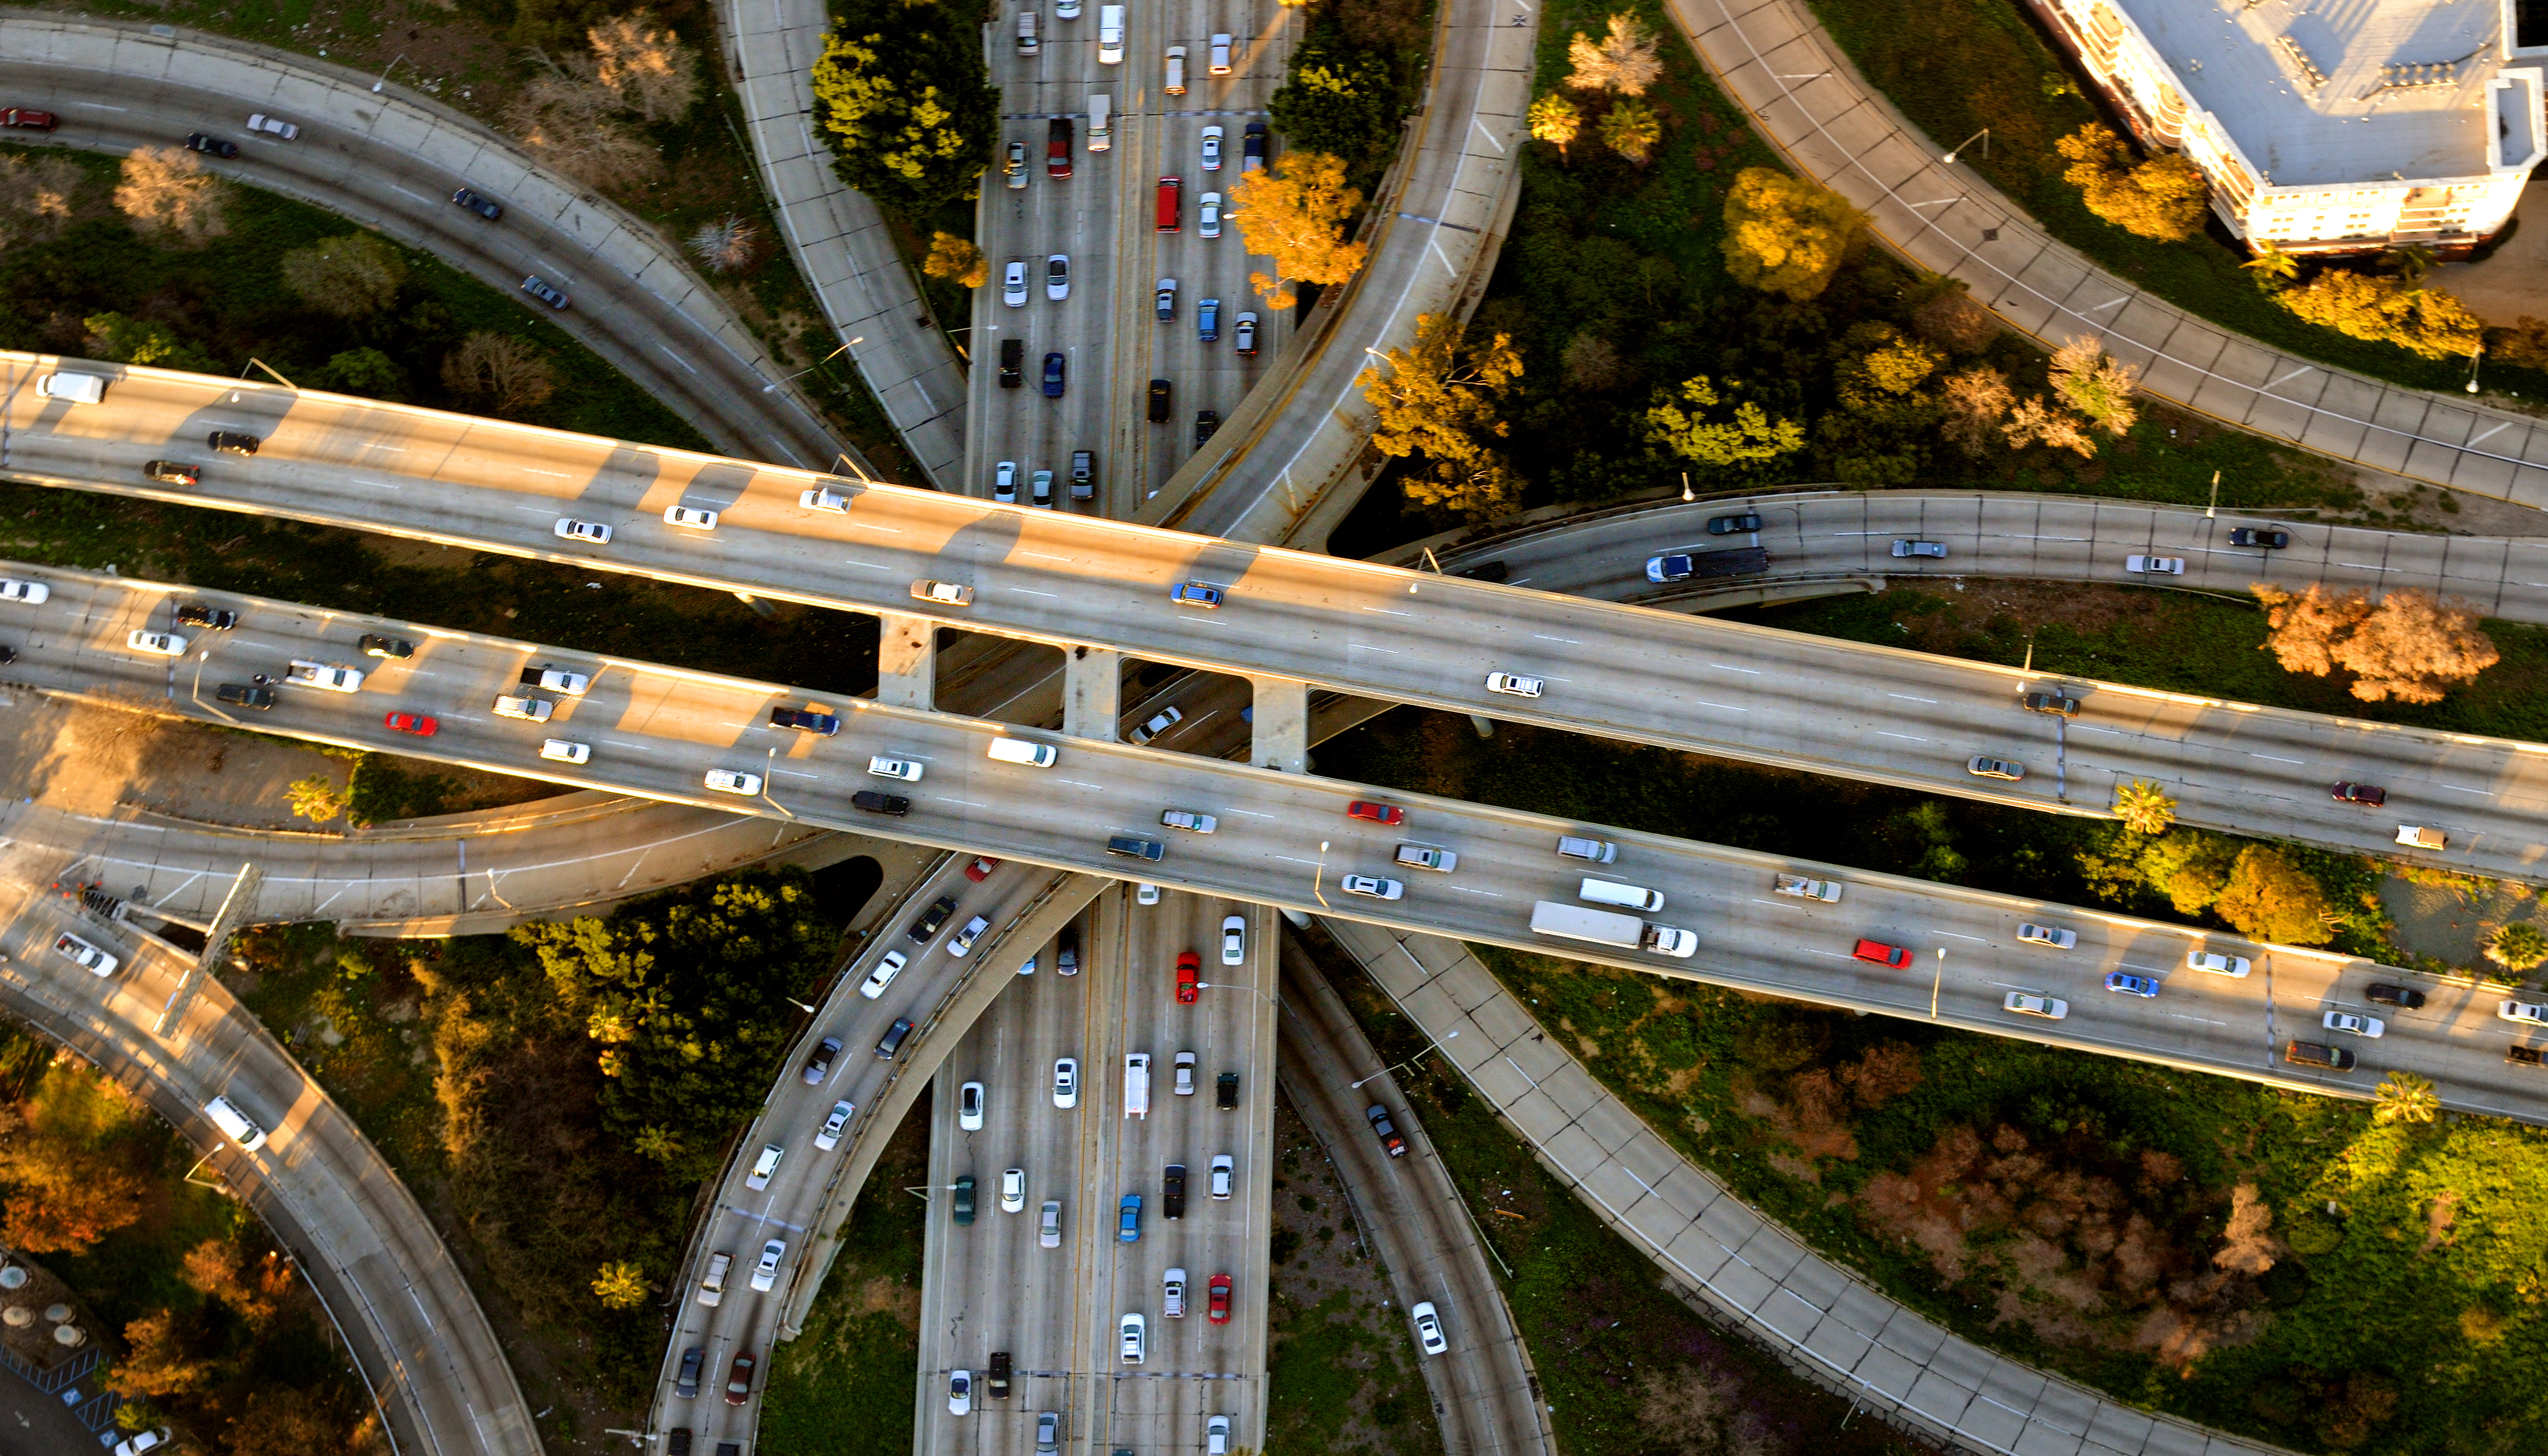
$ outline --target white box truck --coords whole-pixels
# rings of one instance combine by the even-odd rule
[[[1128,1053],[1125,1057],[1125,1082],[1124,1086],[1125,1118],[1146,1120],[1149,1098],[1149,1078],[1150,1056],[1146,1053]]]
[[[1694,955],[1696,940],[1692,931],[1644,923],[1633,916],[1561,902],[1537,901],[1534,905],[1530,928],[1536,934],[1558,937],[1622,949],[1651,951],[1680,958]]]
[[[1124,57],[1126,6],[1121,5],[1100,5],[1100,30],[1097,58],[1100,64],[1120,64]]]
[[[1089,118],[1086,141],[1088,150],[1092,153],[1111,150],[1111,97],[1104,93],[1092,93],[1089,98]],[[1074,456],[1073,493],[1075,499],[1086,499],[1079,495],[1080,474],[1077,469]]]

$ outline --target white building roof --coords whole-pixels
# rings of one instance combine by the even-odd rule
[[[2502,0],[2111,0],[2153,45],[2196,106],[2211,113],[2248,159],[2278,187],[2484,176],[2490,172],[2491,112],[2487,84],[2502,65]]]

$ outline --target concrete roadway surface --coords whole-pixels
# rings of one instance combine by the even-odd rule
[[[1274,364],[1284,333],[1247,284],[1251,270],[1272,271],[1271,258],[1246,254],[1235,225],[1225,220],[1216,238],[1201,236],[1202,199],[1217,193],[1225,208],[1241,169],[1243,134],[1287,69],[1294,12],[1269,0],[1131,0],[1121,64],[1097,62],[1098,7],[1068,22],[1042,8],[1043,35],[1037,55],[1017,53],[1014,6],[1002,9],[988,36],[989,62],[1006,104],[1001,140],[1027,146],[1023,188],[996,166],[984,175],[977,228],[992,279],[973,293],[971,324],[978,367],[971,378],[966,495],[989,498],[998,461],[1017,465],[1020,502],[1028,502],[1033,471],[1053,470],[1056,507],[1129,517],[1193,452],[1197,410],[1229,416],[1256,378]],[[1047,128],[1054,117],[1072,121],[1071,177],[1052,178],[1046,164]],[[1076,504],[1067,496],[1070,456],[1078,448],[1095,452],[1097,496]],[[1156,230],[1156,184],[1170,175],[1182,181],[1178,231]],[[1024,379],[1015,389],[1000,386],[997,365],[1001,342],[1024,342]],[[1164,95],[1164,53],[1169,45],[1187,47],[1186,95]],[[1090,96],[1110,97],[1110,148],[1089,150]],[[1233,351],[1236,317],[1252,310],[1259,319],[1258,356],[1240,359]],[[1066,357],[1066,392],[1059,401],[1044,397],[1041,370],[1048,351]],[[1146,421],[1146,389],[1153,377],[1171,381],[1172,409],[1164,422]],[[1028,265],[1027,301],[1016,307],[1005,302],[1003,272],[1012,260]],[[1046,264],[1054,253],[1071,260],[1067,299],[1047,297]],[[1232,74],[1209,73],[1210,37],[1232,35]],[[1206,171],[1200,136],[1207,125],[1224,129],[1222,166]],[[1161,278],[1177,279],[1174,320],[1158,321],[1153,297]],[[1205,298],[1220,301],[1217,341],[1201,340],[1197,310]]]
[[[1963,947],[1952,995],[1936,973],[1937,1016],[1963,1025],[2315,1089],[2364,1092],[2391,1065],[2432,1075],[2454,1107],[2548,1120],[2548,1078],[2505,1077],[2493,1000],[2468,987],[2437,988],[2428,1014],[2405,1017],[2353,1075],[2301,1074],[2273,1060],[2281,1042],[2326,1006],[2355,1009],[2369,964],[2315,953],[2242,947],[2184,929],[1918,881],[1828,870],[1866,886],[1845,912],[1768,894],[1774,860],[1709,846],[1402,793],[1410,821],[1398,830],[1344,817],[1347,800],[1376,792],[1349,783],[1087,740],[1067,741],[1046,770],[987,759],[992,740],[1023,737],[999,725],[853,700],[832,705],[846,728],[837,742],[761,726],[773,701],[803,700],[774,685],[538,651],[527,644],[435,634],[414,660],[382,668],[353,695],[290,686],[255,728],[654,796],[975,851],[1109,877],[1133,876],[1257,904],[1310,908],[1475,941],[1571,953],[1527,931],[1533,900],[1566,897],[1584,865],[1552,854],[1561,832],[1588,832],[1625,847],[1606,875],[1667,893],[1660,923],[1694,929],[1707,957],[1688,964],[1651,956],[1592,957],[1887,1014],[1931,1015],[1914,967],[1870,971],[1849,954],[1863,935],[1929,955],[1938,936]],[[22,634],[20,682],[220,720],[210,700],[214,683],[294,660],[346,660],[356,633],[393,624],[240,601],[242,623],[174,663],[125,648],[126,632],[165,622],[166,587],[54,572],[52,602],[9,611],[71,629]],[[511,685],[524,662],[595,675],[590,689],[545,726],[495,720],[475,706]],[[2259,959],[2252,980],[2177,974],[2173,993],[2148,1001],[2097,992],[2094,973],[2119,968],[2164,977],[2205,947]],[[2082,1014],[2058,1025],[2007,1017],[1995,1008],[2010,988],[2072,998]],[[2082,951],[2057,957],[2011,942],[2016,923],[2055,917],[2079,930]],[[1460,855],[1458,871],[1442,877],[1391,864],[1398,844],[1444,846]],[[1410,886],[1396,902],[1345,895],[1327,880],[1348,873],[1385,874]],[[538,742],[565,735],[594,747],[592,762],[575,769],[535,757]],[[391,705],[442,715],[436,736],[393,732],[377,715]],[[849,795],[869,786],[908,795],[908,818],[862,813]],[[916,784],[858,773],[863,757],[878,753],[923,765]],[[764,793],[749,797],[703,788],[705,769],[763,774]],[[1105,853],[1108,835],[1139,836],[1164,844],[1164,860],[1145,864]],[[1218,815],[1217,834],[1163,830],[1158,815],[1172,806]]]
[[[1350,693],[2057,812],[2106,815],[2119,784],[2146,778],[2169,790],[2183,823],[2390,855],[2402,825],[2440,830],[2448,846],[2415,862],[2516,880],[2547,873],[2538,811],[2548,800],[2548,764],[2517,745],[2068,679],[2091,705],[2075,724],[2021,710],[2021,693],[2064,682],[1987,665],[1267,548],[889,486],[860,487],[846,515],[799,508],[805,476],[356,401],[228,386],[200,377],[131,369],[99,407],[54,405],[21,386],[9,395],[6,474],[46,484],[115,480],[107,489],[155,499],[225,504],[861,610],[902,613],[923,577],[970,586],[971,603],[940,613],[957,626],[1065,644],[1094,638],[1149,660],[1318,683]],[[106,437],[186,438],[209,426],[265,433],[258,456],[212,459],[209,490],[139,488],[140,447]],[[549,526],[566,510],[622,528],[610,545],[561,554]],[[1231,599],[1218,611],[1171,602],[1170,586],[1195,580],[1225,585]],[[675,502],[726,509],[715,532],[682,531],[659,518]],[[2327,785],[2342,778],[2387,786],[2387,811],[2332,802]],[[1527,699],[1485,689],[1497,670],[1546,679],[1547,695]],[[2022,785],[1967,774],[1973,756],[2017,762],[2030,772]],[[409,491],[390,452],[432,457],[430,488]],[[379,432],[395,423],[410,444],[386,445]]]
[[[206,976],[171,1036],[150,1031],[192,958],[129,926],[110,924],[18,876],[46,867],[15,855],[0,885],[0,1003],[141,1094],[197,1147],[210,1150],[209,1168],[264,1217],[317,1289],[404,1449],[452,1455],[538,1456],[543,1444],[506,1360],[468,1284],[415,1200],[359,1129],[215,977]],[[215,1095],[224,1095],[270,1135],[260,1150],[241,1152],[209,1123],[201,1109]],[[75,934],[123,960],[103,982],[52,948],[63,933]]]
[[[1502,1453],[1555,1454],[1557,1447],[1526,1345],[1519,1335],[1462,1195],[1438,1157],[1378,1055],[1295,934],[1286,931],[1282,953],[1282,1085],[1324,1148],[1404,1311],[1425,1301],[1435,1305],[1447,1350],[1437,1357],[1424,1354],[1410,1322],[1401,1331],[1409,1355],[1431,1391],[1446,1456],[1499,1456]],[[1405,1156],[1390,1158],[1367,1121],[1367,1108],[1385,1105],[1408,1146]]]
[[[328,63],[190,32],[181,41],[152,36],[139,24],[15,15],[0,22],[0,90],[9,103],[55,111],[62,124],[54,134],[12,133],[21,144],[54,143],[121,154],[142,146],[177,145],[197,130],[236,142],[238,159],[202,158],[213,172],[327,209],[442,258],[554,321],[724,448],[811,466],[827,466],[842,448],[829,425],[789,387],[763,391],[792,371],[772,362],[759,341],[653,228],[528,159],[511,140],[402,86],[375,96],[364,78]],[[554,313],[517,290],[533,273],[572,296],[572,308]],[[504,216],[493,225],[450,201],[464,184],[503,204]],[[250,113],[279,114],[301,128],[295,141],[245,131]]]
[[[1083,973],[1075,979],[1052,976],[1049,947],[1035,977],[1016,981],[981,1018],[939,1071],[933,1101],[932,1164],[915,1451],[951,1456],[1030,1450],[1040,1410],[1059,1412],[1064,1452],[1200,1450],[1209,1415],[1230,1415],[1232,1448],[1263,1448],[1275,966],[1269,941],[1278,918],[1259,907],[1212,896],[1174,894],[1142,907],[1119,886],[1100,896],[1082,923]],[[1125,1116],[1125,1054],[1152,1056],[1147,1116]],[[1175,957],[1188,950],[1203,960],[1198,1002],[1182,1006],[1173,999]],[[1017,1373],[1006,1405],[988,1399],[984,1372],[993,1349],[1009,1350]],[[1146,1355],[1138,1366],[1121,1360],[1118,1322],[1127,1312],[1145,1316]],[[1075,1110],[1053,1106],[1054,1058],[1078,1058],[1082,1090]],[[978,1180],[976,1224],[955,1226],[949,1189],[963,1174]],[[958,1099],[965,1081],[983,1083],[986,1112],[980,1132],[960,1129]],[[1233,913],[1247,921],[1243,965],[1223,963],[1220,927]],[[1182,1218],[1165,1218],[1162,1169],[1183,1163],[1188,1185]],[[1040,1209],[1046,1198],[1062,1202],[1062,1247],[1039,1247]],[[1229,1322],[1208,1320],[1209,1280],[1226,1272],[1233,1281]],[[1003,1169],[1024,1168],[1027,1194],[1020,1213],[1002,1212],[998,1195]],[[1186,1270],[1186,1314],[1166,1319],[1162,1282],[1168,1268]],[[1119,1240],[1119,1204],[1126,1193],[1143,1198],[1138,1242]],[[975,1382],[970,1414],[950,1411],[952,1370],[969,1369]],[[1234,1159],[1231,1199],[1210,1197],[1211,1162],[1225,1152]],[[1175,1095],[1175,1056],[1196,1053],[1192,1095]],[[1238,1073],[1240,1106],[1218,1107],[1217,1077]]]

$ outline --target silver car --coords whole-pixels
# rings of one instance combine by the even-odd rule
[[[1039,1242],[1042,1248],[1057,1248],[1061,1241],[1060,1228],[1062,1204],[1056,1200],[1047,1200],[1043,1203],[1041,1211]]]

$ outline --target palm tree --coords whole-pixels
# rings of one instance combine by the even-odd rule
[[[2411,1072],[2393,1069],[2376,1089],[2374,1119],[2377,1124],[2428,1124],[2434,1121],[2439,1111],[2438,1097],[2430,1080]]]
[[[2128,828],[2141,833],[2154,835],[2164,832],[2174,821],[2176,804],[2155,782],[2137,780],[2121,786],[2117,792],[2116,812]]]
[[[2429,249],[2420,244],[2411,244],[2405,247],[2391,249],[2381,254],[2380,265],[2391,270],[2401,283],[2403,292],[2410,294],[2421,292],[2425,281],[2436,265],[2436,259]]]
[[[1526,114],[1533,138],[1558,145],[1563,160],[1567,157],[1568,147],[1580,133],[1583,112],[1576,104],[1561,94],[1551,93],[1534,101]]]
[[[2295,258],[2268,240],[2256,240],[2253,245],[2257,255],[2239,266],[2250,271],[2259,289],[2269,294],[2277,292],[2297,277],[2298,264]]]

